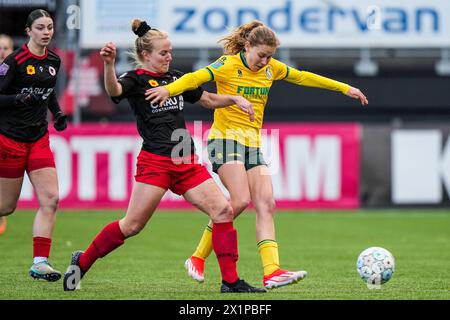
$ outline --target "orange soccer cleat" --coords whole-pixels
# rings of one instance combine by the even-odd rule
[[[198,282],[203,282],[204,280],[204,268],[205,260],[194,256],[189,257],[185,262],[185,267],[188,272],[188,275]]]
[[[303,279],[307,276],[307,271],[299,271],[293,272],[281,269],[278,269],[268,276],[264,276],[263,281],[264,286],[269,289],[284,286],[295,283]]]
[[[0,217],[0,235],[1,235],[6,231],[7,223],[6,217]]]

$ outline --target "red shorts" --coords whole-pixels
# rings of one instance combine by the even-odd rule
[[[12,139],[0,134],[0,177],[5,178],[19,178],[24,176],[25,169],[29,173],[35,170],[47,167],[55,167],[54,158],[49,143],[49,134],[48,133],[35,142],[20,142]]]
[[[169,157],[154,154],[143,150],[141,150],[137,160],[137,166],[135,180],[139,182],[160,187],[165,189],[169,189],[176,194],[181,195],[193,188],[199,185],[212,177],[205,167],[197,162],[198,157],[195,155],[185,159],[184,163],[180,163],[183,159],[176,159],[180,161],[177,161]]]

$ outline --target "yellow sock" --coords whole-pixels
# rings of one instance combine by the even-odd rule
[[[258,250],[261,257],[262,264],[264,269],[264,275],[267,276],[275,271],[280,268],[278,249],[278,245],[277,245],[276,241],[270,240],[263,240],[258,243]]]
[[[208,224],[204,231],[201,239],[193,255],[194,256],[200,258],[204,260],[209,256],[213,249],[212,240],[212,228]]]

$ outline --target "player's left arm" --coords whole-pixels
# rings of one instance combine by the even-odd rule
[[[227,107],[232,105],[236,105],[243,111],[249,114],[250,121],[254,122],[254,113],[253,106],[248,100],[241,96],[228,95],[220,94],[216,94],[205,91],[204,90],[199,102],[203,107],[210,109],[222,108]]]
[[[368,101],[366,97],[360,90],[349,85],[332,79],[309,72],[305,71],[301,71],[291,67],[287,67],[286,77],[283,79],[292,83],[303,86],[321,88],[335,91],[339,91],[344,94],[350,97],[355,99],[359,99],[363,106],[368,104]]]
[[[54,117],[54,128],[58,131],[62,131],[66,129],[67,127],[67,117],[61,109],[55,93],[54,91],[50,94],[48,104],[48,109],[50,110]]]

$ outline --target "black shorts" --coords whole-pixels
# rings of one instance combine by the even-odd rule
[[[213,172],[217,173],[220,166],[228,162],[235,161],[239,161],[243,163],[247,171],[257,166],[263,165],[267,165],[259,148],[245,146],[237,141],[228,139],[209,139],[207,148],[209,159],[212,165]]]

